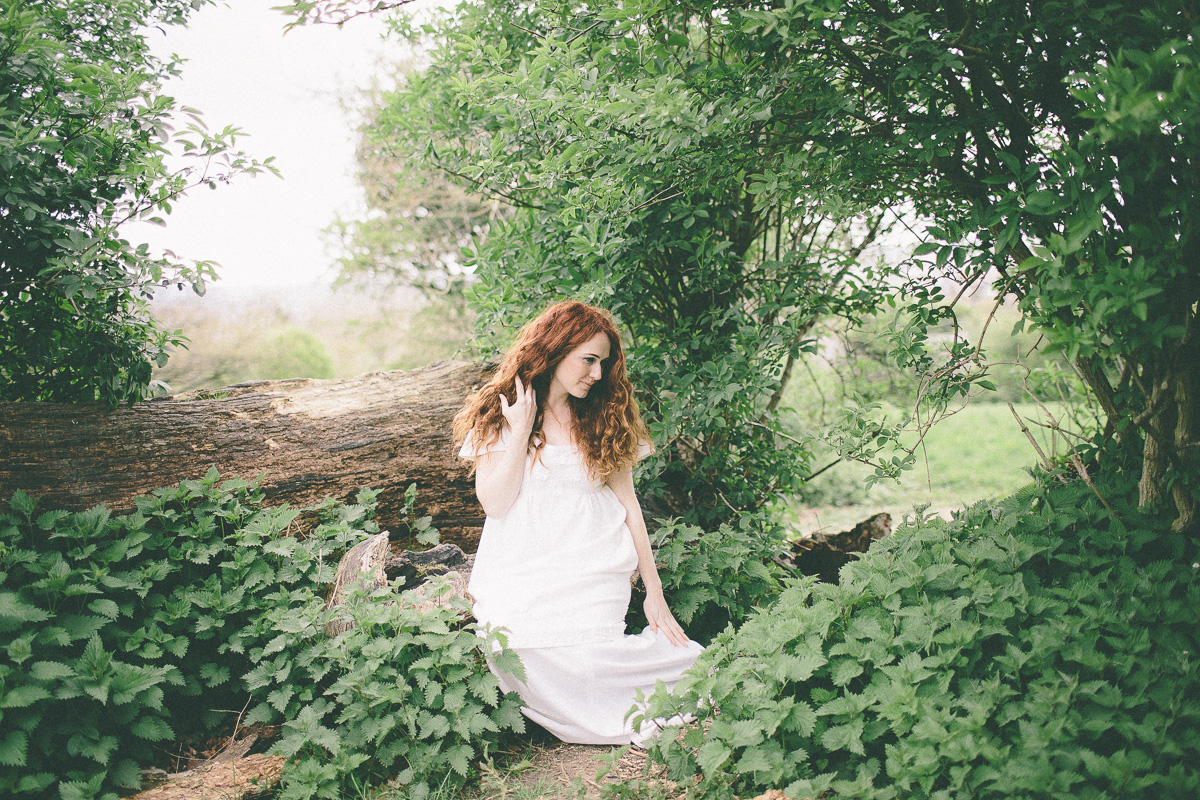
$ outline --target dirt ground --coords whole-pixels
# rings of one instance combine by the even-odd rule
[[[647,774],[644,752],[635,748],[627,748],[613,764],[609,764],[610,758],[622,750],[616,747],[567,744],[558,742],[532,743],[528,750],[512,763],[485,769],[477,794],[471,794],[477,800],[599,800],[603,784],[648,781],[656,786],[654,796],[668,798],[675,797],[674,786],[663,778],[660,770]],[[607,768],[603,776],[598,773]]]

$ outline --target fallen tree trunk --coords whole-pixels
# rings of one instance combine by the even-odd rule
[[[283,756],[258,754],[230,760],[216,761],[186,772],[166,776],[164,784],[139,792],[127,800],[200,800],[207,798],[226,800],[237,800],[272,793],[279,782],[285,761]]]
[[[0,499],[7,500],[17,488],[43,500],[41,507],[79,510],[102,502],[118,514],[132,510],[134,498],[162,487],[201,477],[213,466],[225,477],[262,478],[261,484],[269,503],[314,504],[328,497],[349,500],[365,485],[379,490],[378,518],[382,527],[404,531],[401,519],[406,486],[416,482],[418,514],[431,515],[443,538],[472,553],[476,547],[484,515],[476,500],[467,464],[456,457],[451,440],[451,420],[471,390],[487,377],[485,366],[462,362],[442,362],[416,371],[372,373],[348,380],[308,380],[261,381],[153,400],[112,410],[97,404],[0,403]]]

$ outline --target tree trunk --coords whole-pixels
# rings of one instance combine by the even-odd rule
[[[1142,473],[1139,483],[1139,505],[1152,508],[1169,497],[1176,516],[1172,526],[1176,531],[1195,532],[1198,526],[1196,501],[1193,495],[1195,476],[1193,453],[1197,444],[1197,414],[1196,359],[1200,357],[1200,350],[1190,331],[1181,342],[1159,354],[1147,365],[1142,377],[1142,383],[1149,395],[1143,424],[1145,432]]]
[[[1175,406],[1173,401],[1174,389],[1156,361],[1147,365],[1142,381],[1149,384],[1149,395],[1147,405],[1150,412],[1145,423],[1145,435],[1143,445],[1143,465],[1139,485],[1139,505],[1143,507],[1153,506],[1159,501],[1164,490],[1173,441],[1173,430],[1175,426]]]
[[[1200,406],[1195,377],[1193,370],[1185,370],[1180,373],[1175,389],[1176,423],[1174,434],[1174,445],[1182,463],[1189,464],[1197,441],[1197,428],[1200,423],[1197,406]],[[1191,533],[1195,533],[1200,524],[1197,512],[1197,502],[1187,482],[1181,479],[1173,483],[1171,490],[1176,509],[1177,517],[1173,526],[1175,530]]]
[[[476,500],[467,463],[457,458],[451,438],[451,420],[473,388],[487,378],[487,368],[472,363],[442,362],[417,371],[372,373],[348,380],[308,380],[261,381],[153,400],[114,410],[96,404],[0,403],[0,499],[7,500],[17,488],[41,499],[41,507],[78,510],[103,502],[117,514],[132,510],[134,498],[187,479],[196,479],[214,467],[225,477],[262,478],[261,485],[270,503],[313,504],[327,497],[350,500],[361,486],[379,490],[378,521],[398,537],[405,530],[401,522],[405,487],[416,482],[418,515],[431,515],[444,540],[474,552],[484,516]]]

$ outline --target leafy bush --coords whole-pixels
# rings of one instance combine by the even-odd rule
[[[673,612],[692,639],[705,643],[729,625],[741,623],[756,609],[772,600],[779,593],[781,569],[773,559],[785,547],[781,537],[763,534],[764,521],[744,517],[735,524],[722,524],[712,532],[674,520],[666,520],[652,535],[652,543],[656,549],[656,561],[661,566],[664,591]],[[635,628],[644,623],[639,611],[640,604],[634,602],[628,627]]]
[[[245,680],[260,702],[247,716],[247,722],[283,723],[283,736],[273,751],[288,756],[282,798],[341,798],[355,786],[391,778],[406,789],[406,796],[424,798],[438,785],[463,783],[472,763],[503,729],[523,730],[524,724],[516,695],[500,696],[498,680],[487,668],[485,655],[499,649],[495,634],[483,638],[461,623],[462,614],[470,610],[466,599],[455,598],[449,606],[422,611],[396,599],[390,587],[371,593],[355,591],[338,613],[352,618],[356,627],[333,639],[321,632],[330,615],[316,596],[300,607],[280,608],[267,615],[264,628],[278,634],[252,655],[257,664]],[[492,656],[504,669],[523,675],[516,654],[504,650]]]
[[[656,694],[648,713],[657,716],[700,705],[705,724],[689,730],[680,741],[665,736],[650,749],[678,781],[695,779],[701,796],[719,799],[781,787],[789,797],[920,798],[1195,797],[1200,790],[1200,681],[1195,666],[1198,639],[1194,616],[1200,600],[1196,542],[1169,530],[1169,522],[1121,505],[1102,487],[1117,511],[1102,509],[1087,486],[1035,486],[998,504],[980,503],[951,522],[919,518],[843,569],[840,586],[798,581],[739,630],[722,633],[676,690],[678,699]]]
[[[285,776],[289,797],[327,796],[331,783],[378,774],[370,769],[404,759],[409,781],[420,783],[444,764],[461,776],[476,744],[521,721],[512,700],[501,699],[481,654],[490,643],[452,625],[457,609],[423,613],[375,598],[356,597],[350,606],[360,628],[335,639],[311,636],[323,623],[319,591],[333,578],[339,553],[366,534],[375,533],[373,492],[362,490],[355,504],[328,502],[312,510],[320,521],[301,538],[293,535],[301,509],[261,506],[262,493],[245,480],[220,481],[215,469],[205,477],[137,500],[134,514],[113,518],[103,506],[80,513],[36,510],[36,503],[18,491],[0,519],[0,646],[7,655],[0,668],[0,797],[116,800],[118,790],[138,787],[141,767],[155,762],[164,744],[221,722],[220,709],[243,708],[248,693],[258,703],[250,717],[284,723],[285,735],[278,748],[291,756]],[[336,748],[320,735],[333,726],[339,731]],[[455,734],[434,742],[445,724]],[[413,684],[423,703],[412,702]]]

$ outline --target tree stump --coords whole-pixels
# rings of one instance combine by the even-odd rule
[[[858,554],[866,552],[872,542],[891,534],[891,516],[886,513],[879,513],[855,525],[851,530],[832,534],[820,533],[793,542],[791,554],[780,559],[781,564],[791,570],[807,575],[815,575],[823,582],[838,583],[840,568]]]
[[[117,514],[132,511],[134,498],[187,479],[197,479],[214,466],[224,477],[261,478],[268,503],[314,504],[328,497],[349,501],[364,485],[380,490],[377,517],[382,526],[401,531],[405,488],[416,482],[418,513],[432,516],[445,541],[454,542],[470,553],[476,549],[484,515],[476,500],[468,463],[457,458],[451,435],[451,420],[472,390],[488,378],[486,366],[462,362],[441,362],[419,370],[372,373],[351,379],[259,381],[152,400],[112,410],[98,404],[0,403],[0,499],[7,500],[17,488],[42,499],[42,507],[80,510],[103,502]]]
[[[459,546],[443,543],[424,551],[392,551],[387,530],[357,544],[342,557],[336,570],[332,590],[326,602],[326,609],[332,609],[344,604],[347,592],[357,586],[366,591],[375,591],[400,578],[401,593],[396,600],[424,611],[449,603],[453,597],[469,597],[467,589],[473,559],[466,556]],[[334,637],[354,627],[353,621],[343,616],[329,620],[324,628],[327,636]],[[439,594],[432,594],[426,585],[429,578],[444,576],[450,589]]]

